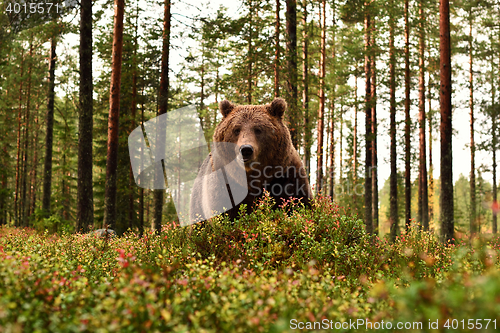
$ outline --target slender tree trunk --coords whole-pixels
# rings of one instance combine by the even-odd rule
[[[390,36],[389,43],[389,67],[390,76],[389,80],[390,98],[390,165],[391,172],[390,175],[390,212],[389,216],[390,234],[390,239],[394,242],[398,233],[398,202],[397,179],[397,153],[396,148],[397,144],[396,133],[396,97],[395,99],[396,85],[395,79],[396,65],[394,41],[394,29],[395,31],[394,15],[392,11],[394,7],[394,0],[391,0],[389,6],[391,11],[389,21]]]
[[[35,109],[36,110],[34,118],[35,126],[34,130],[33,149],[34,153],[33,155],[33,159],[31,171],[31,175],[30,198],[31,205],[29,214],[30,216],[34,214],[36,207],[36,202],[37,198],[36,194],[37,188],[37,179],[38,157],[38,146],[39,124],[38,116],[39,114],[39,103],[37,101]],[[38,93],[36,99],[38,100]]]
[[[16,183],[14,203],[14,217],[16,226],[20,226],[19,213],[18,207],[19,205],[20,174],[21,147],[21,137],[22,107],[23,82],[24,68],[24,50],[22,50],[21,55],[21,60],[20,79],[21,77],[19,88],[19,93],[18,116],[18,124],[17,147],[16,172]]]
[[[371,99],[372,109],[372,120],[371,124],[372,128],[372,166],[371,170],[372,174],[372,214],[374,234],[377,235],[379,234],[379,217],[378,206],[379,202],[378,197],[378,160],[377,137],[377,96],[376,92],[377,86],[377,73],[375,55],[371,56],[372,67],[371,65],[372,75],[372,95]],[[372,45],[376,44],[374,36],[372,39]]]
[[[324,83],[326,64],[326,18],[325,20],[326,12],[326,0],[323,0],[322,4],[322,8],[320,12],[321,32],[321,45],[320,68],[319,99],[320,97],[319,106],[317,132],[318,139],[317,154],[317,171],[316,190],[316,194],[320,194],[322,190],[323,176],[323,141],[324,119],[325,98]]]
[[[307,0],[303,0],[303,16],[302,20],[303,26],[303,38],[302,42],[303,50],[302,56],[303,60],[303,98],[304,120],[304,164],[306,171],[308,179],[310,179],[311,165],[310,166],[311,158],[311,136],[312,136],[310,128],[309,111],[308,68],[308,48],[309,40],[308,42],[307,7]]]
[[[432,101],[431,94],[431,76],[429,72],[428,81],[428,112],[429,134],[429,172],[428,176],[429,182],[429,222],[434,221],[434,192],[433,161],[432,155],[433,133],[433,115],[431,101]]]
[[[252,33],[253,27],[252,21],[252,17],[250,14],[249,21],[249,26],[250,26],[248,34],[248,67],[247,90],[247,102],[248,104],[252,104],[252,88],[253,84],[252,80],[253,76],[252,69],[253,71],[253,61],[254,57],[253,56]],[[252,1],[250,4],[250,10],[252,13],[254,12],[253,3]]]
[[[353,173],[354,185],[356,185],[357,181],[358,173],[357,175],[358,163],[358,133],[357,135],[358,127],[358,120],[357,116],[358,110],[358,77],[356,72],[355,76],[354,99],[354,116],[353,139]]]
[[[494,72],[494,59],[492,55],[492,66],[491,70],[492,74],[492,103],[491,117],[492,125],[492,147],[491,145],[492,153],[492,172],[493,182],[492,186],[493,198],[492,223],[492,233],[495,234],[497,233],[497,215],[498,211],[497,188],[497,176],[496,172],[497,166],[496,154],[497,142],[497,130],[496,119],[498,114],[497,109],[500,105],[500,103],[496,104],[496,100],[495,96],[496,94]],[[500,65],[500,58],[499,60],[499,67]]]
[[[332,85],[331,107],[330,130],[330,147],[329,151],[330,165],[329,175],[330,185],[330,192],[329,194],[333,201],[335,197],[335,137],[334,133],[335,127],[335,111],[336,89],[336,84],[335,81]],[[333,3],[333,15],[332,50],[332,73],[335,73],[336,69],[336,20],[335,3]],[[340,176],[342,172],[342,161],[340,164]],[[340,132],[339,138],[342,143],[342,132]],[[342,146],[340,146],[340,154],[342,154]]]
[[[452,105],[451,101],[452,97],[450,40],[450,29],[449,0],[440,0],[440,65],[441,81],[440,98],[441,120],[441,158],[440,167],[441,183],[440,212],[442,239],[444,243],[448,242],[453,243],[454,233],[454,213],[453,190],[452,163]]]
[[[165,0],[164,5],[164,24],[163,35],[162,58],[161,70],[160,91],[159,93],[160,99],[158,114],[159,115],[165,114],[168,110],[169,86],[169,78],[168,74],[169,66],[170,33],[171,25],[171,0]],[[162,215],[164,200],[164,190],[154,190],[154,219],[153,228],[157,234],[161,233]]]
[[[274,81],[274,92],[275,98],[279,97],[279,62],[280,52],[279,48],[280,30],[280,17],[279,13],[280,9],[280,1],[276,0],[276,9],[275,18],[276,22],[275,31],[275,49],[274,72],[275,76]]]
[[[343,122],[344,110],[344,99],[342,95],[341,97],[341,103],[339,113],[339,123],[340,127],[339,132],[339,180],[342,184],[343,178],[343,169],[344,171],[343,164],[343,126],[344,120]]]
[[[297,105],[298,96],[297,79],[297,39],[296,32],[297,28],[296,7],[296,0],[286,0],[286,23],[287,41],[286,45],[287,49],[286,56],[287,54],[287,65],[288,69],[287,82],[287,88],[289,97],[287,101],[288,103],[288,111],[290,123],[289,128],[293,146],[298,150],[299,134],[298,128],[299,124]]]
[[[55,77],[56,55],[56,49],[57,41],[55,37],[51,37],[51,46],[49,66],[49,80],[48,103],[46,117],[46,126],[45,149],[44,174],[42,208],[46,217],[51,215],[50,203],[51,205],[51,192],[52,170],[52,159],[53,137],[54,110],[55,88]]]
[[[365,108],[366,112],[365,117],[365,172],[365,224],[367,233],[373,234],[374,230],[373,221],[372,196],[372,147],[373,149],[372,140],[372,107],[371,99],[372,95],[371,90],[372,87],[371,80],[372,75],[370,55],[371,51],[371,26],[369,9],[367,8],[364,21],[365,37]],[[365,2],[365,7],[368,7],[370,3]]]
[[[473,43],[472,26],[473,22],[472,13],[472,7],[471,5],[469,15],[469,76],[470,99],[469,103],[470,109],[470,146],[471,160],[470,183],[470,227],[471,239],[478,231],[476,216],[476,189],[475,166],[475,152],[474,129],[474,100],[473,91],[474,87],[473,68]]]
[[[30,206],[26,199],[28,176],[28,144],[30,140],[30,133],[32,130],[30,124],[30,113],[31,91],[31,83],[33,55],[33,35],[31,35],[30,42],[29,56],[28,79],[28,83],[26,99],[25,125],[24,132],[24,147],[22,181],[22,202],[21,213],[23,226],[28,227],[28,214]]]
[[[426,156],[426,146],[425,127],[426,123],[425,104],[425,34],[425,15],[423,7],[423,0],[419,0],[419,5],[419,175],[418,182],[419,186],[418,193],[418,220],[426,232],[429,228],[428,213],[428,192],[427,179]]]
[[[78,153],[77,203],[76,232],[86,232],[89,226],[93,225],[94,221],[93,184],[92,176],[93,162],[92,144],[93,136],[93,92],[92,69],[92,0],[81,0],[80,27],[80,45],[79,49],[80,57],[80,62],[79,105],[80,103],[79,118]]]
[[[136,12],[136,17],[134,37],[134,43],[133,66],[132,85],[131,118],[131,126],[129,134],[134,130],[136,126],[136,122],[137,98],[137,58],[138,36],[138,22],[139,10],[138,3],[137,1]],[[134,225],[134,221],[136,220],[135,215],[134,202],[135,182],[132,167],[130,164],[129,169],[129,228],[132,229]]]
[[[114,28],[113,35],[111,86],[110,87],[110,108],[108,122],[107,160],[106,167],[105,204],[104,228],[109,225],[111,229],[115,229],[116,223],[117,164],[118,158],[118,141],[120,101],[121,71],[123,42],[123,27],[124,5],[124,0],[115,0]]]
[[[410,73],[410,55],[409,48],[410,44],[409,7],[409,0],[405,0],[404,12],[405,26],[405,51],[404,49],[405,57],[405,227],[408,232],[411,222],[411,140],[410,142],[411,136],[410,99],[410,82],[411,78]]]
[[[139,233],[140,237],[142,237],[144,233],[144,188],[140,186],[139,191]],[[144,87],[143,85],[141,96],[141,125],[144,124],[144,98],[143,93]],[[143,170],[143,153],[141,150],[141,170]]]

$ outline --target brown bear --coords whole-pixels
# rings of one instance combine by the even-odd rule
[[[226,211],[232,221],[237,217],[241,205],[246,204],[247,212],[252,212],[258,198],[264,195],[264,188],[274,199],[276,208],[291,197],[297,198],[308,206],[312,196],[305,169],[299,156],[292,144],[290,133],[283,120],[284,113],[287,107],[285,100],[277,97],[272,103],[264,105],[235,105],[226,100],[220,103],[219,108],[223,118],[214,131],[212,151],[201,166],[191,192],[190,213],[191,223],[202,221]]]

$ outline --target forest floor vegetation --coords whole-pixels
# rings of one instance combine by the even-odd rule
[[[272,210],[271,198],[265,197],[252,214],[241,213],[240,218],[234,222],[218,217],[206,223],[183,228],[170,224],[165,225],[160,235],[149,232],[142,237],[131,231],[120,237],[105,239],[86,234],[53,234],[4,226],[0,228],[0,332],[186,332],[283,332],[320,322],[322,326],[308,326],[328,330],[343,327],[342,331],[363,331],[372,329],[343,324],[360,320],[380,325],[378,331],[395,331],[396,327],[388,328],[387,323],[420,322],[429,332],[436,320],[440,331],[455,328],[460,331],[482,324],[481,331],[496,331],[500,325],[500,242],[499,237],[477,238],[472,244],[467,240],[456,240],[455,245],[443,245],[433,234],[414,228],[401,234],[394,243],[367,235],[361,220],[344,212],[327,198],[316,198],[310,210],[293,201],[285,202],[280,210]],[[417,327],[403,331],[421,331]]]

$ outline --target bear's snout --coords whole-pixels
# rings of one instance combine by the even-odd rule
[[[240,146],[240,152],[242,156],[244,161],[249,160],[252,156],[254,152],[254,150],[252,146],[248,144],[247,144]]]

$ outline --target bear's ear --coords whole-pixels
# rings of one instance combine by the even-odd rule
[[[270,107],[269,111],[271,115],[279,119],[282,119],[285,111],[287,107],[287,104],[285,100],[281,98],[275,98],[271,104]]]
[[[231,113],[235,106],[230,101],[226,100],[223,101],[219,103],[219,107],[220,111],[224,118],[229,114]]]

